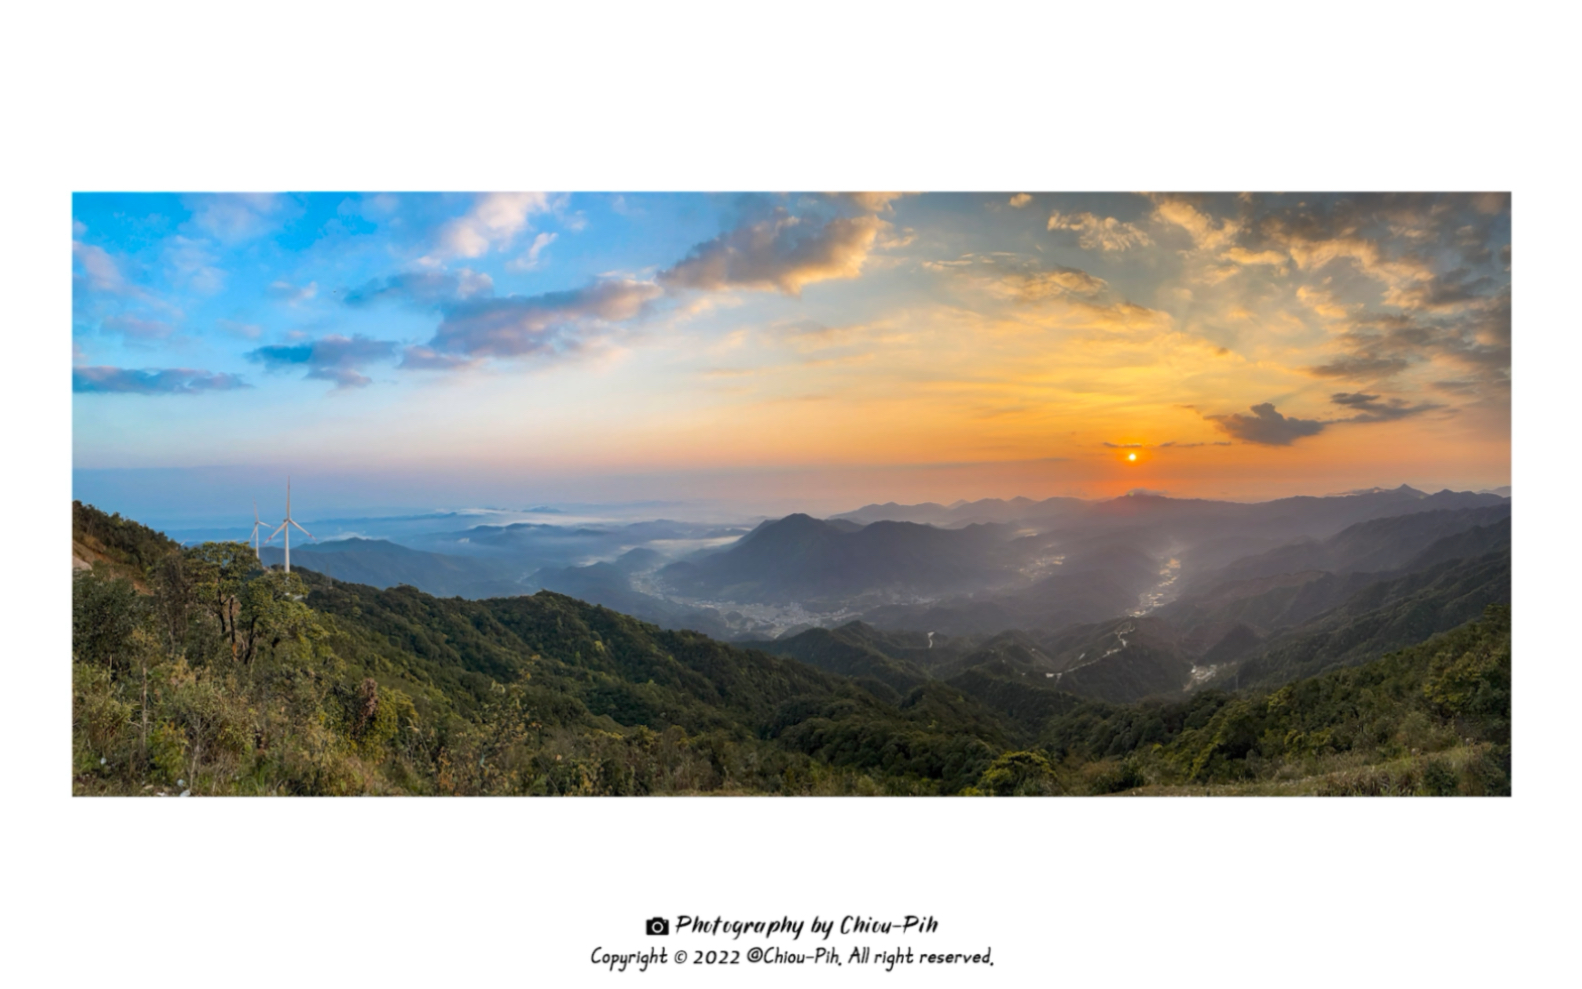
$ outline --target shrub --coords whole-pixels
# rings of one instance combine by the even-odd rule
[[[1062,791],[1053,766],[1041,752],[1017,751],[1003,754],[994,760],[977,781],[976,788],[986,794],[994,796],[1034,796],[1059,795]]]

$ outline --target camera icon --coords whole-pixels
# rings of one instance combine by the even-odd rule
[[[645,921],[645,929],[647,934],[651,936],[667,936],[670,932],[670,923],[667,918],[659,917],[655,917]]]

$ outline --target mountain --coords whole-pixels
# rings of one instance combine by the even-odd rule
[[[948,527],[974,522],[1033,523],[1047,526],[1079,524],[1089,527],[1121,525],[1169,528],[1190,525],[1219,535],[1248,534],[1289,540],[1300,537],[1322,538],[1366,519],[1434,510],[1483,507],[1509,501],[1508,494],[1441,491],[1433,495],[1404,485],[1394,489],[1377,489],[1323,497],[1303,496],[1249,503],[1179,498],[1138,490],[1114,499],[1092,501],[1070,498],[1051,498],[1044,501],[986,499],[975,502],[958,502],[946,507],[931,503],[916,505],[876,504],[831,517],[865,524],[879,520],[910,521]]]
[[[1474,508],[1432,510],[1375,519],[1355,524],[1326,539],[1298,541],[1252,557],[1246,557],[1195,579],[1195,583],[1238,581],[1315,570],[1339,574],[1360,571],[1382,572],[1404,567],[1439,540],[1476,528],[1504,523],[1507,542],[1511,506],[1507,503]]]
[[[293,565],[309,568],[341,580],[381,587],[409,584],[434,595],[475,597],[519,593],[524,591],[513,568],[495,561],[418,551],[384,540],[351,538],[292,547]],[[283,549],[271,546],[260,547],[259,557],[266,566],[281,565],[284,559]]]
[[[1239,686],[1273,686],[1342,666],[1360,663],[1391,650],[1402,648],[1472,620],[1490,605],[1509,606],[1511,599],[1511,564],[1508,550],[1470,559],[1450,560],[1404,576],[1373,582],[1339,606],[1283,632],[1264,643],[1233,670],[1234,682]]]
[[[764,523],[723,552],[699,559],[671,564],[658,572],[662,583],[671,592],[682,596],[748,602],[828,601],[870,595],[917,595],[975,586],[994,580],[1002,569],[1009,533],[1003,527],[976,525],[953,531],[907,522],[878,522],[855,529],[815,519],[805,514],[796,514]]]
[[[1509,617],[1509,553],[1501,550],[1380,577],[1320,616],[1263,638],[1244,625],[1205,622],[1188,631],[1156,616],[1123,617],[1079,627],[968,639],[854,623],[743,648],[690,631],[668,630],[553,591],[480,600],[435,597],[406,584],[383,589],[335,579],[309,569],[263,569],[241,542],[181,547],[138,524],[74,505],[73,543],[100,557],[72,578],[72,792],[87,794],[457,794],[1020,794],[1142,792],[1509,793]],[[1431,555],[1487,544],[1475,527],[1433,543]],[[1200,683],[1202,655],[1236,653],[1234,676],[1213,671]],[[586,579],[624,573],[607,564]]]
[[[912,522],[943,527],[957,527],[969,524],[1006,523],[1035,519],[1045,521],[1076,512],[1087,504],[1080,499],[1056,497],[1041,501],[1018,497],[1009,500],[983,499],[971,502],[959,501],[947,507],[932,503],[901,505],[894,502],[868,505],[854,511],[831,516],[830,521],[843,520],[865,525],[880,521]]]
[[[876,630],[858,621],[834,629],[816,628],[776,640],[762,641],[741,641],[738,645],[793,658],[819,669],[859,680],[873,680],[890,689],[875,692],[895,701],[931,679],[928,673],[907,659],[895,657],[881,650],[883,636]],[[897,649],[892,646],[891,652],[913,651],[905,648]]]

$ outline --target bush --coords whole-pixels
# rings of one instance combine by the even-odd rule
[[[1419,792],[1426,796],[1452,796],[1458,794],[1460,782],[1460,774],[1445,761],[1435,760],[1429,762],[1424,768]]]
[[[1041,752],[1017,751],[1003,754],[993,761],[976,783],[976,789],[987,795],[996,796],[1037,796],[1056,795],[1063,793],[1053,766]]]
[[[1087,792],[1092,795],[1102,795],[1120,792],[1147,785],[1147,780],[1135,760],[1128,759],[1123,761],[1109,760],[1089,764],[1082,769],[1082,775],[1087,787]]]

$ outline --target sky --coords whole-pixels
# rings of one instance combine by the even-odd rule
[[[843,511],[870,502],[1054,496],[1109,497],[1140,488],[1178,496],[1253,499],[1399,485],[1477,490],[1510,484],[1511,197],[1503,194],[1075,194],[1008,193],[75,194],[72,206],[74,495],[147,521],[220,517],[293,481],[296,503],[311,512],[649,501],[762,513]]]

